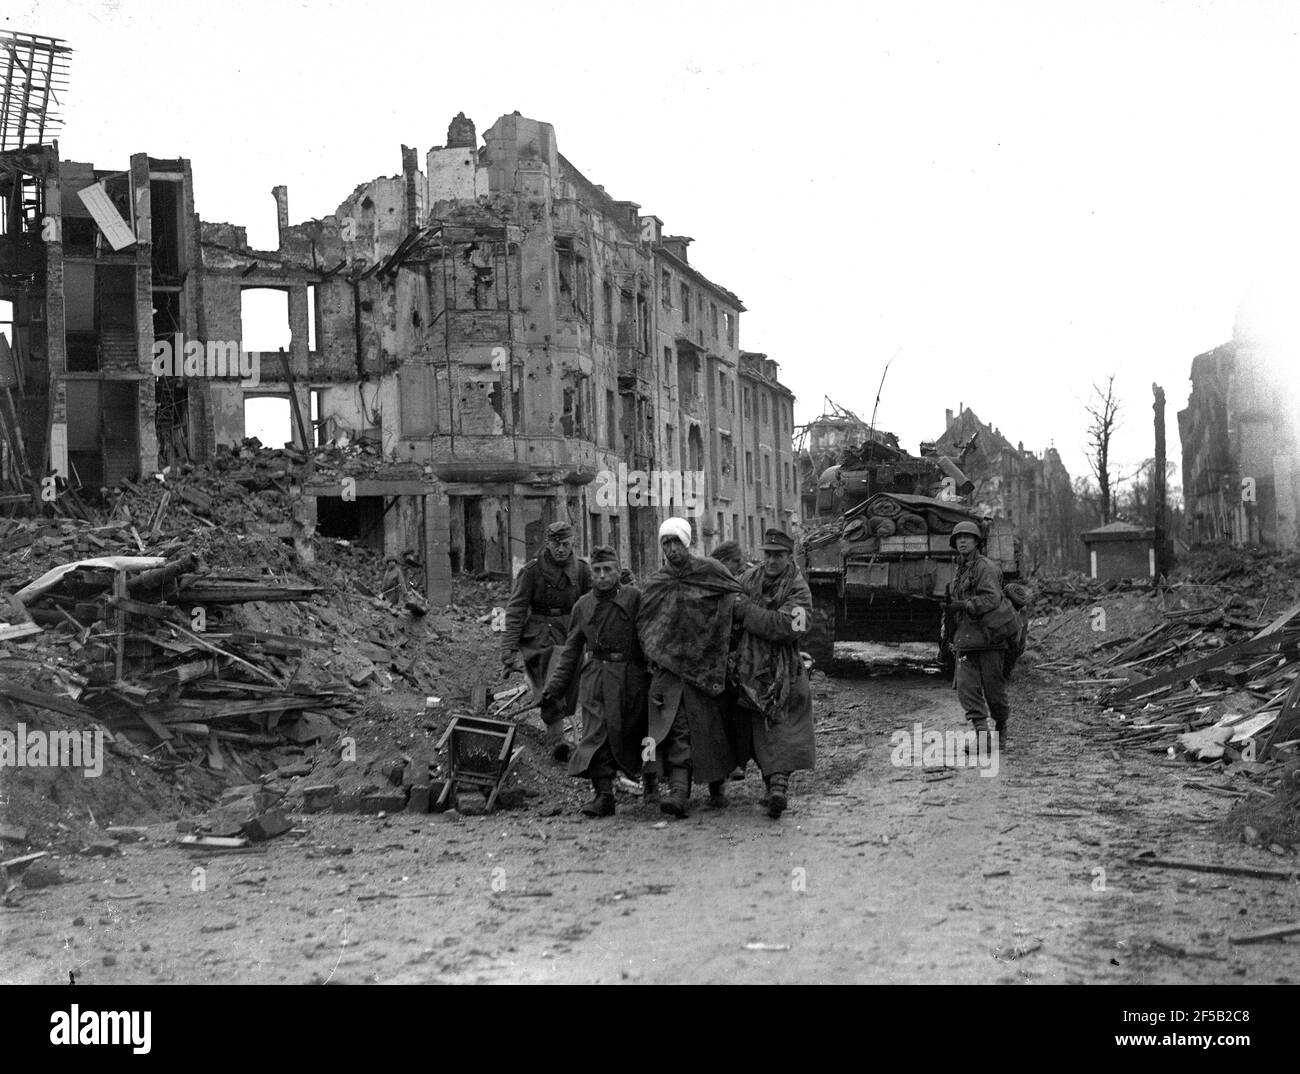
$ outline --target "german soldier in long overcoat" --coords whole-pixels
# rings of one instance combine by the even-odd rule
[[[616,552],[611,547],[597,547],[590,556],[594,590],[580,597],[573,609],[568,637],[552,663],[542,698],[562,696],[575,676],[579,683],[578,702],[582,723],[581,741],[569,762],[569,775],[591,779],[594,799],[581,809],[588,816],[608,816],[615,812],[613,781],[619,769],[632,778],[640,773],[642,744],[647,732],[646,693],[648,677],[636,627],[641,595],[636,587],[621,584]]]
[[[589,565],[575,555],[572,526],[566,522],[555,522],[548,527],[544,549],[537,558],[526,563],[517,576],[506,610],[501,656],[507,670],[523,670],[536,691],[545,685],[553,654],[567,639],[571,611],[578,598],[591,589],[591,571]],[[576,708],[578,683],[574,680],[566,694],[542,700],[541,716],[546,728],[546,743],[557,760],[568,760],[570,749],[562,734],[563,719]]]

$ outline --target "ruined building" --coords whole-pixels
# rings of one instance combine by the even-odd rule
[[[1178,413],[1188,543],[1227,543],[1293,550],[1300,548],[1300,387],[1300,319],[1294,311],[1294,286],[1278,286],[1254,291],[1239,307],[1232,340],[1193,359],[1190,376],[1192,387],[1187,408]]]
[[[946,409],[944,434],[934,443],[937,453],[955,458],[960,468],[975,485],[969,499],[988,516],[1010,520],[1022,545],[1022,560],[1028,569],[1040,566],[1056,568],[1082,566],[1083,554],[1074,512],[1074,499],[1069,475],[1055,447],[1050,447],[1040,455],[1010,442],[998,429],[981,421],[973,410],[960,405],[957,413]]]
[[[0,357],[20,400],[22,438],[29,475],[51,469],[78,487],[92,489],[241,444],[249,405],[269,398],[283,404],[284,438],[299,448],[370,440],[382,447],[382,461],[352,475],[324,470],[294,489],[301,506],[283,534],[308,554],[312,532],[367,541],[391,554],[417,553],[434,603],[454,571],[508,574],[537,552],[546,524],[562,517],[574,523],[582,547],[613,542],[639,575],[658,563],[658,522],[672,514],[693,515],[704,549],[731,538],[754,550],[766,526],[789,527],[796,516],[792,399],[771,359],[739,350],[741,300],[688,263],[688,238],[662,234],[662,222],[592,183],[559,153],[552,126],[515,114],[502,117],[478,141],[472,121],[457,115],[444,144],[419,155],[402,146],[402,173],[361,184],[328,217],[290,225],[288,190],[276,186],[278,249],[250,249],[245,228],[198,218],[188,162],[134,154],[124,172],[61,160],[57,144],[0,153],[5,225],[0,299],[10,302],[14,354]],[[244,307],[251,291],[283,295],[283,350],[246,353]],[[7,437],[0,458],[12,479],[19,461]]]

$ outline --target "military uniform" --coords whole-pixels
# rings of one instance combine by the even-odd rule
[[[524,565],[517,577],[506,610],[505,630],[502,642],[502,658],[507,664],[516,653],[522,658],[527,675],[537,690],[545,684],[554,652],[567,638],[572,610],[578,599],[592,588],[590,566],[575,555],[566,563],[558,564],[544,548],[540,556]],[[563,696],[544,700],[541,709],[542,721],[549,726],[560,722],[576,708],[578,683],[574,681]]]
[[[739,578],[745,597],[736,605],[742,629],[734,660],[738,699],[736,730],[738,755],[742,764],[753,758],[762,772],[768,792],[769,813],[775,818],[785,809],[791,772],[814,767],[815,753],[811,686],[799,646],[813,617],[810,588],[792,559],[780,574],[768,576],[766,563],[752,567]],[[762,550],[793,554],[793,540],[781,530],[767,530]]]
[[[1009,711],[1004,674],[1007,642],[991,642],[980,622],[982,618],[999,607],[1003,599],[1000,567],[976,550],[967,560],[959,560],[958,572],[953,584],[952,598],[957,607],[957,624],[951,644],[957,656],[954,684],[960,704],[977,731],[985,730],[990,714],[1001,739],[1005,739]]]
[[[661,524],[660,538],[667,562],[644,582],[637,629],[652,672],[649,694],[648,734],[656,743],[655,772],[668,777],[669,793],[660,808],[676,816],[686,815],[692,778],[709,784],[725,780],[735,767],[734,748],[718,701],[725,685],[733,606],[741,588],[723,565],[712,559],[672,551],[673,537],[688,551],[691,538],[689,522],[674,517]]]
[[[641,598],[638,589],[621,585],[608,594],[593,590],[579,599],[574,608],[568,638],[554,658],[546,686],[547,695],[563,694],[575,676],[579,682],[578,704],[582,717],[582,738],[569,763],[569,775],[588,778],[613,777],[619,769],[631,777],[640,774],[642,741],[646,735],[646,704],[647,670],[635,627]]]

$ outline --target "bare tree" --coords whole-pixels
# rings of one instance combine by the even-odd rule
[[[1113,508],[1112,477],[1110,466],[1110,450],[1112,437],[1119,424],[1118,419],[1119,403],[1114,394],[1114,384],[1115,374],[1110,374],[1104,391],[1097,385],[1092,386],[1095,398],[1086,405],[1085,409],[1092,420],[1088,428],[1088,439],[1086,453],[1092,471],[1097,480],[1103,524],[1107,524],[1112,520]]]

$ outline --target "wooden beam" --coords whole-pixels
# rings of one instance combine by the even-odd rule
[[[1269,941],[1300,933],[1300,923],[1275,927],[1254,933],[1230,937],[1229,942],[1235,944],[1248,944]]]
[[[1217,865],[1208,863],[1162,859],[1151,857],[1135,857],[1127,859],[1127,864],[1145,867],[1165,868],[1267,879],[1275,879],[1287,881],[1294,880],[1300,875],[1295,872],[1258,867]]]
[[[94,715],[90,710],[70,700],[49,695],[9,681],[0,680],[0,696],[36,707],[66,715],[89,719]]]
[[[1242,656],[1267,651],[1278,646],[1284,640],[1280,633],[1269,634],[1265,632],[1260,635],[1221,649],[1215,653],[1157,674],[1141,681],[1118,689],[1109,696],[1108,701],[1112,704],[1136,698],[1164,687],[1184,682],[1205,671],[1222,666]]]

